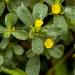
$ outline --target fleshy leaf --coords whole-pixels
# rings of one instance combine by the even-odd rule
[[[27,63],[26,68],[26,73],[29,75],[39,75],[40,69],[40,61],[39,57],[35,56],[31,58],[30,58]]]
[[[2,2],[0,2],[0,16],[1,16],[5,8],[5,4]]]
[[[54,18],[54,25],[60,28],[61,28],[62,32],[63,33],[68,31],[68,25],[64,17],[60,15],[55,15]]]
[[[19,45],[15,44],[14,43],[12,47],[14,52],[14,53],[18,55],[22,55],[24,53],[24,49]]]
[[[0,47],[1,49],[5,49],[9,43],[9,39],[5,38],[3,38],[0,44]]]
[[[62,45],[56,45],[54,48],[48,49],[48,53],[53,57],[55,58],[59,58],[63,55],[64,51],[64,46]]]
[[[44,48],[43,47],[43,41],[39,38],[37,37],[33,39],[32,42],[32,50],[34,53],[39,54],[43,53]]]
[[[12,32],[12,35],[16,38],[20,40],[26,40],[28,37],[28,33],[26,31],[22,30],[14,30],[16,31]]]
[[[22,4],[21,6],[17,8],[17,15],[19,18],[26,26],[31,27],[32,27],[33,23],[33,21],[32,16],[27,8]]]
[[[48,11],[48,7],[44,4],[40,3],[38,3],[34,5],[33,10],[33,17],[34,21],[39,18],[42,19],[44,19],[47,15]]]
[[[17,16],[13,13],[8,13],[5,18],[5,23],[8,28],[14,26],[16,24],[17,20]]]

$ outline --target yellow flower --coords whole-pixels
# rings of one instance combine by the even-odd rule
[[[53,40],[51,39],[46,39],[46,42],[45,40],[44,44],[46,48],[52,48],[54,44]]]
[[[53,4],[52,7],[52,13],[55,14],[59,14],[61,10],[61,8],[60,4]]]
[[[35,22],[35,28],[40,28],[43,24],[43,20],[41,19],[37,19]]]

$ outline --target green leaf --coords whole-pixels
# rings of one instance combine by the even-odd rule
[[[2,2],[0,2],[0,16],[1,16],[5,8],[5,4]]]
[[[32,50],[34,53],[39,54],[43,53],[44,48],[43,47],[43,42],[39,37],[35,37],[32,41]]]
[[[40,3],[38,3],[34,5],[33,10],[33,17],[34,21],[39,18],[42,19],[44,19],[47,15],[48,11],[48,7],[44,4]]]
[[[5,28],[4,27],[0,25],[0,33],[4,33],[5,32]]]
[[[21,6],[17,8],[17,14],[19,18],[26,26],[31,27],[32,27],[33,23],[33,21],[32,16],[27,8],[22,4]]]
[[[61,28],[56,26],[53,24],[49,24],[51,23],[47,24],[46,25],[42,27],[41,32],[43,32],[47,34],[49,36],[55,36],[56,37],[62,33]]]
[[[8,28],[9,28],[15,25],[17,21],[17,16],[13,13],[8,13],[5,18],[5,23]]]
[[[55,58],[59,58],[63,55],[64,51],[64,46],[62,45],[56,45],[54,48],[48,49],[49,54],[53,57]]]
[[[16,38],[20,40],[26,40],[28,37],[28,33],[26,31],[22,30],[17,30],[13,32],[12,31],[12,35]]]
[[[12,47],[8,47],[6,52],[6,56],[8,59],[12,59],[13,55]]]
[[[65,18],[63,16],[59,15],[55,15],[54,18],[54,24],[56,28],[56,26],[60,28],[61,28],[62,32],[63,33],[68,31],[68,24],[66,22]]]
[[[0,44],[0,48],[3,49],[5,49],[9,43],[9,39],[3,38]]]
[[[39,57],[33,56],[35,57],[30,58],[27,63],[26,68],[26,73],[29,75],[39,75],[40,69],[40,61]]]
[[[35,28],[32,28],[29,33],[29,38],[33,39],[35,36]]]
[[[0,64],[1,66],[4,62],[4,59],[2,55],[0,55]]]
[[[65,16],[70,20],[68,22],[73,25],[75,25],[75,12],[74,14],[75,10],[75,6],[66,6],[64,10],[64,12]]]
[[[22,1],[23,3],[27,8],[31,3],[31,0],[12,0],[8,3],[10,4],[7,4],[7,7],[10,12],[16,11],[16,9],[21,5]]]
[[[14,52],[14,53],[18,55],[22,55],[24,53],[24,49],[19,45],[15,44],[14,43],[12,47]]]
[[[26,56],[29,58],[31,58],[36,55],[31,49],[26,52]]]

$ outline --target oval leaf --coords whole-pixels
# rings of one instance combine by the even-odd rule
[[[17,30],[13,32],[12,31],[12,35],[18,39],[21,40],[26,40],[28,37],[28,33],[26,31],[22,30]]]
[[[18,6],[17,13],[17,14],[19,18],[26,26],[30,27],[34,24],[33,23],[32,17],[28,9],[22,4],[19,8]]]
[[[2,2],[0,2],[0,16],[1,16],[4,10],[5,6],[6,5]]]
[[[20,45],[14,44],[12,47],[15,54],[20,55],[22,55],[24,52],[24,50]]]
[[[43,41],[39,38],[37,37],[33,39],[32,42],[32,51],[37,54],[39,54],[43,53],[43,49],[44,51],[43,46]]]
[[[63,16],[59,15],[55,15],[54,18],[54,24],[56,28],[56,26],[60,28],[61,28],[61,29],[63,33],[68,31],[68,23],[67,25],[66,21]]]
[[[48,7],[44,4],[40,3],[39,3],[35,4],[35,6],[33,8],[33,16],[34,20],[39,19],[37,18],[44,19],[47,15],[48,11]]]
[[[75,10],[75,6],[66,6],[64,10],[64,12],[65,16],[70,20],[68,22],[73,25],[75,25],[75,12],[74,14]]]
[[[34,57],[29,59],[26,66],[26,71],[28,75],[39,75],[40,69],[40,61],[39,57],[35,57],[37,56]]]
[[[6,52],[6,56],[8,59],[12,59],[13,55],[12,47],[8,47]]]
[[[2,26],[0,24],[0,33],[4,33],[6,29]]]
[[[3,38],[0,44],[0,48],[3,49],[5,49],[9,43],[9,39]]]
[[[8,13],[5,18],[5,23],[8,28],[11,27],[16,24],[17,20],[17,16],[13,13]]]
[[[56,26],[53,24],[48,24],[44,26],[43,26],[41,30],[41,32],[43,32],[47,34],[49,36],[55,36],[56,37],[62,33],[61,28]]]
[[[58,45],[53,48],[51,49],[48,49],[48,52],[51,56],[55,58],[59,58],[63,55],[64,51],[64,46],[62,45]]]

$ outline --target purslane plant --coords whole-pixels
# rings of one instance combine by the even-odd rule
[[[28,60],[27,61],[26,65],[25,70],[27,74],[28,75],[39,75],[40,70],[41,66],[40,57],[42,55],[46,57],[48,59],[53,58],[53,59],[57,58],[61,58],[63,56],[65,47],[62,42],[60,43],[59,43],[62,39],[66,45],[67,42],[69,44],[68,40],[72,42],[72,36],[70,30],[75,31],[73,28],[73,27],[75,24],[75,15],[74,10],[75,12],[75,7],[73,6],[62,6],[62,4],[63,0],[42,0],[34,5],[32,10],[29,8],[30,9],[26,8],[30,6],[26,5],[25,6],[24,0],[22,1],[17,1],[21,4],[16,4],[15,8],[10,9],[12,4],[13,4],[14,0],[1,0],[2,9],[0,13],[1,16],[4,10],[5,6],[5,4],[9,12],[5,17],[5,26],[1,24],[0,27],[0,32],[2,39],[1,43],[0,44],[1,51],[0,55],[0,59],[1,71],[5,72],[12,75],[22,75],[20,74],[27,75],[20,70],[18,69],[11,70],[4,68],[5,67],[8,65],[10,65],[10,63],[16,67],[17,63],[18,64],[16,59],[22,60],[24,63],[24,57]],[[31,46],[26,50],[18,43],[19,40],[19,42],[23,41],[27,41],[30,43],[27,45]],[[21,26],[19,29],[17,29],[17,25],[16,27],[18,20],[21,24],[25,24],[24,25],[24,26],[22,25]],[[46,18],[49,16],[50,19],[49,20],[48,18],[46,22]],[[25,26],[25,29],[21,28],[22,27],[23,27]],[[19,27],[19,22],[18,25]],[[25,56],[23,57],[21,56]],[[30,58],[28,59],[26,58]],[[4,67],[2,67],[3,65]]]
[[[34,52],[36,55],[42,54],[45,48],[52,49],[53,46],[54,46],[55,43],[54,41],[57,36],[57,35],[60,35],[61,34],[61,28],[60,27],[56,27],[57,30],[59,30],[57,31],[57,34],[53,34],[53,32],[55,33],[56,31],[53,31],[52,28],[54,29],[55,28],[54,25],[52,24],[52,27],[50,27],[51,26],[51,23],[48,24],[47,25],[44,25],[43,20],[47,16],[48,13],[48,9],[46,5],[41,3],[37,3],[33,8],[33,11],[31,16],[31,14],[27,8],[23,4],[17,9],[17,14],[21,21],[28,27],[31,29],[28,32],[29,34],[29,38],[32,39],[32,49],[31,50],[32,50],[32,52]],[[59,50],[57,45],[57,49]],[[49,32],[49,34],[46,33]],[[53,53],[50,53],[50,54],[53,54]],[[47,28],[49,28],[49,30]],[[58,45],[61,46],[61,45]],[[32,16],[32,15],[34,15]],[[51,30],[49,31],[49,30]],[[50,32],[50,31],[52,31]],[[55,36],[56,35],[56,37]],[[47,27],[48,26],[48,27]],[[47,29],[47,30],[46,29]],[[47,31],[48,30],[48,31]],[[45,31],[46,31],[46,32]],[[60,32],[60,33],[59,32]],[[56,48],[56,47],[55,47]],[[56,50],[56,49],[55,49]],[[50,51],[51,51],[51,50]]]
[[[46,56],[48,54],[53,57],[56,58],[60,58],[63,54],[64,50],[64,46],[61,44],[57,44],[53,41],[56,41],[56,38],[62,34],[64,32],[61,27],[56,26],[52,23],[49,22],[49,23],[45,25],[43,21],[46,16],[47,18],[48,12],[48,8],[45,4],[41,3],[34,4],[36,5],[33,7],[33,11],[31,16],[31,14],[27,8],[23,5],[23,2],[22,4],[19,8],[18,6],[17,13],[17,15],[22,22],[30,29],[28,31],[29,35],[29,39],[33,40],[31,42],[32,48],[28,50],[27,55],[29,58],[30,58],[27,63],[26,67],[26,71],[28,74],[28,75],[32,73],[34,75],[35,75],[34,71],[33,73],[34,69],[35,69],[36,72],[36,75],[38,75],[38,74],[40,70],[40,60],[38,55],[43,54]],[[29,66],[30,64],[34,66],[31,67]],[[30,51],[30,55],[28,56],[28,55]],[[35,66],[33,65],[34,63],[35,65]],[[61,18],[63,19],[62,16]],[[66,31],[65,28],[64,30]],[[37,63],[38,65],[35,64]],[[39,68],[37,69],[34,68]],[[31,55],[32,53],[32,57]]]
[[[30,25],[31,28],[29,32],[29,36],[32,34],[33,37],[32,38],[28,37],[31,39],[32,39],[32,49],[31,49],[33,53],[37,54],[41,54],[42,52],[42,55],[44,51],[45,53],[45,55],[50,54],[50,56],[57,58],[61,57],[63,53],[64,46],[60,44],[59,44],[55,46],[55,42],[54,42],[59,35],[59,37],[62,36],[64,34],[68,34],[68,29],[70,24],[67,23],[66,18],[68,18],[67,15],[71,15],[70,14],[66,12],[66,10],[67,8],[62,6],[61,3],[63,1],[59,0],[54,0],[56,1],[51,0],[53,1],[49,0],[51,1],[46,0],[45,3],[46,1],[49,5],[49,1],[51,5],[51,13],[49,14],[54,15],[53,21],[51,24],[50,22],[47,24],[45,26],[41,19],[42,18],[38,16],[42,16],[43,15],[43,17],[45,12],[46,12],[47,7],[46,10],[45,7],[42,8],[41,3],[37,3],[33,8],[33,13],[32,11],[33,16],[32,19],[33,17],[33,22],[36,21],[34,22],[38,21],[37,24],[40,26],[37,26],[39,28],[40,28],[38,32],[37,33],[36,28],[36,22],[32,28]],[[27,25],[26,17],[24,16],[27,16],[26,9],[26,7],[22,5],[23,6],[20,6],[17,10],[17,14],[21,21],[26,25]],[[29,65],[34,63],[34,61],[36,59],[38,60],[36,60],[38,63],[39,66],[39,60],[36,58],[35,58],[35,54],[33,59],[33,57],[29,59],[26,67],[26,71],[28,74],[33,73],[33,75],[34,75],[34,74],[33,70],[30,69],[32,69]],[[36,66],[38,69],[36,72],[39,71],[40,66],[39,68],[38,68],[37,64]],[[41,13],[43,12],[43,8],[44,10],[45,8],[45,11],[44,12],[42,15]],[[34,34],[39,33],[37,36]],[[36,19],[40,18],[39,20]],[[40,39],[41,37],[42,39],[42,40]],[[38,73],[35,74],[38,75]],[[35,16],[35,20],[34,18]],[[31,62],[32,60],[33,62]],[[36,65],[36,61],[35,63]],[[41,11],[42,9],[42,12]],[[70,17],[69,18],[70,20]],[[56,30],[58,31],[55,31]],[[32,33],[33,32],[35,33]],[[45,37],[42,37],[43,36]]]

